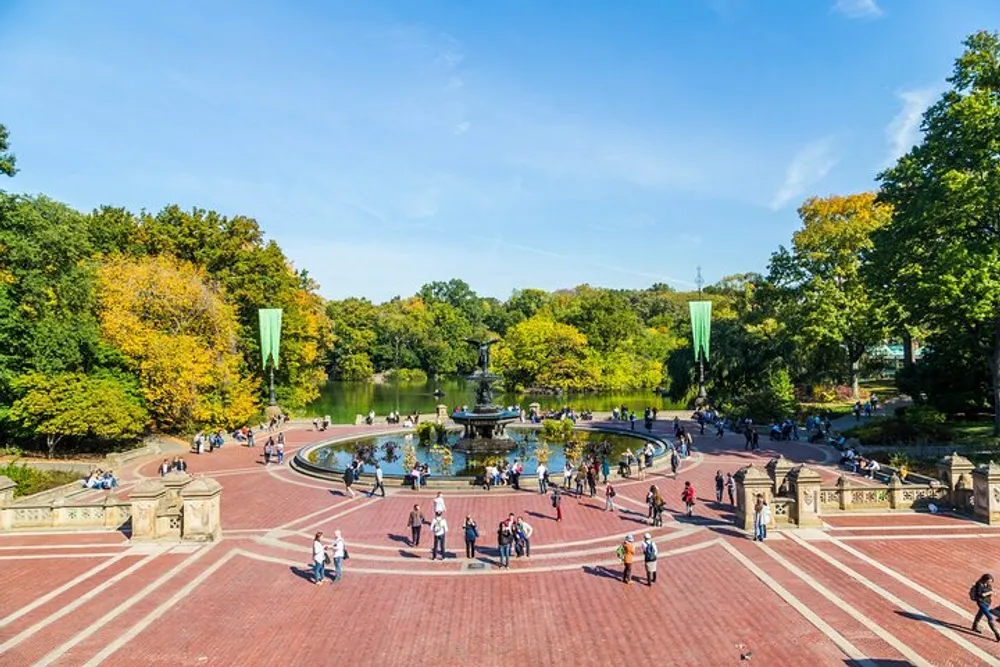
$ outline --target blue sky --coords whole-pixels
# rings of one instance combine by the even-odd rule
[[[797,228],[796,206],[806,197],[872,189],[875,174],[918,139],[919,113],[941,92],[967,33],[1000,27],[1000,3],[984,0],[666,0],[658,2],[411,2],[161,3],[0,0],[0,122],[9,128],[22,173],[2,187],[46,194],[85,210],[105,203],[155,211],[169,203],[251,215],[333,299],[358,294],[377,300],[412,293],[427,281],[460,276],[482,294],[505,297],[516,287],[561,288],[581,284],[641,288],[657,281],[688,289],[700,264],[707,281],[765,267],[770,253]]]

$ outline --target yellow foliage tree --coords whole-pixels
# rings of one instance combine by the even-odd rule
[[[102,335],[121,352],[139,378],[142,393],[157,428],[166,431],[186,430],[202,425],[233,427],[245,423],[256,411],[251,382],[240,374],[242,361],[236,345],[236,315],[219,292],[207,283],[203,272],[191,265],[166,256],[152,256],[139,259],[112,257],[102,263],[98,271],[98,292]]]

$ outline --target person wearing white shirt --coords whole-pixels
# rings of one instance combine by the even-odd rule
[[[322,543],[323,532],[316,532],[312,546],[313,564],[313,583],[318,586],[323,584],[325,577],[325,568],[326,548]]]
[[[435,518],[431,524],[431,528],[433,535],[432,559],[433,561],[439,553],[442,561],[445,559],[445,539],[448,528],[447,523],[440,511],[436,511]]]
[[[385,498],[384,475],[379,462],[376,462],[374,475],[375,477],[375,481],[369,494],[369,498],[374,496],[374,494],[378,489],[382,498]]]
[[[442,495],[439,491],[434,499],[433,504],[434,511],[436,515],[443,515],[446,510],[445,500]]]
[[[335,566],[335,572],[334,581],[337,582],[341,580],[342,576],[342,563],[346,554],[346,545],[340,530],[336,530],[334,534],[335,538],[331,546],[334,566]]]
[[[547,470],[545,464],[539,463],[537,470],[539,490],[540,494],[544,495],[547,493],[546,474]]]

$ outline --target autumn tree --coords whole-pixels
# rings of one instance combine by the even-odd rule
[[[889,293],[871,293],[862,275],[862,254],[873,247],[872,233],[888,224],[892,214],[891,206],[877,201],[874,192],[855,195],[808,199],[798,210],[803,226],[793,234],[791,250],[781,248],[771,257],[769,281],[773,286],[778,319],[803,356],[802,361],[811,377],[820,377],[826,374],[849,378],[854,396],[859,396],[859,369],[861,360],[869,348],[883,341],[889,333],[893,302]]]
[[[921,142],[878,177],[882,186],[880,200],[895,207],[892,222],[876,234],[871,261],[879,270],[882,285],[892,290],[913,321],[939,331],[952,331],[951,339],[968,339],[991,376],[995,435],[1000,435],[1000,160],[1000,36],[992,32],[980,32],[965,39],[965,52],[957,59],[949,82],[952,86],[923,114]]]
[[[586,336],[571,325],[556,322],[549,314],[538,314],[513,327],[501,344],[497,346],[493,359],[495,368],[504,376],[508,389],[529,387],[554,388],[566,390],[594,388],[598,385],[600,373],[599,361],[589,348]]]
[[[45,437],[48,457],[52,458],[59,443],[66,437],[91,438],[108,441],[119,441],[137,437],[145,428],[147,415],[137,399],[129,393],[124,385],[114,377],[93,377],[78,373],[58,373],[49,375],[33,372],[16,378],[12,385],[18,396],[9,409],[9,418],[31,432]]]
[[[204,272],[189,264],[166,256],[138,259],[111,257],[101,265],[98,272],[101,329],[103,334],[126,358],[129,366],[138,376],[142,395],[157,426],[165,430],[186,430],[202,425],[233,426],[244,423],[256,410],[250,380],[241,374],[241,360],[236,343],[237,324],[234,312],[219,292],[206,282]]]

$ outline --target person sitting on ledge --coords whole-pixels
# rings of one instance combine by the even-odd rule
[[[873,459],[868,462],[867,471],[868,469],[868,478],[873,479],[875,475],[879,472],[880,468],[880,464],[875,460]]]
[[[107,490],[110,490],[118,486],[118,479],[114,476],[112,471],[105,471],[99,480],[100,488]]]

